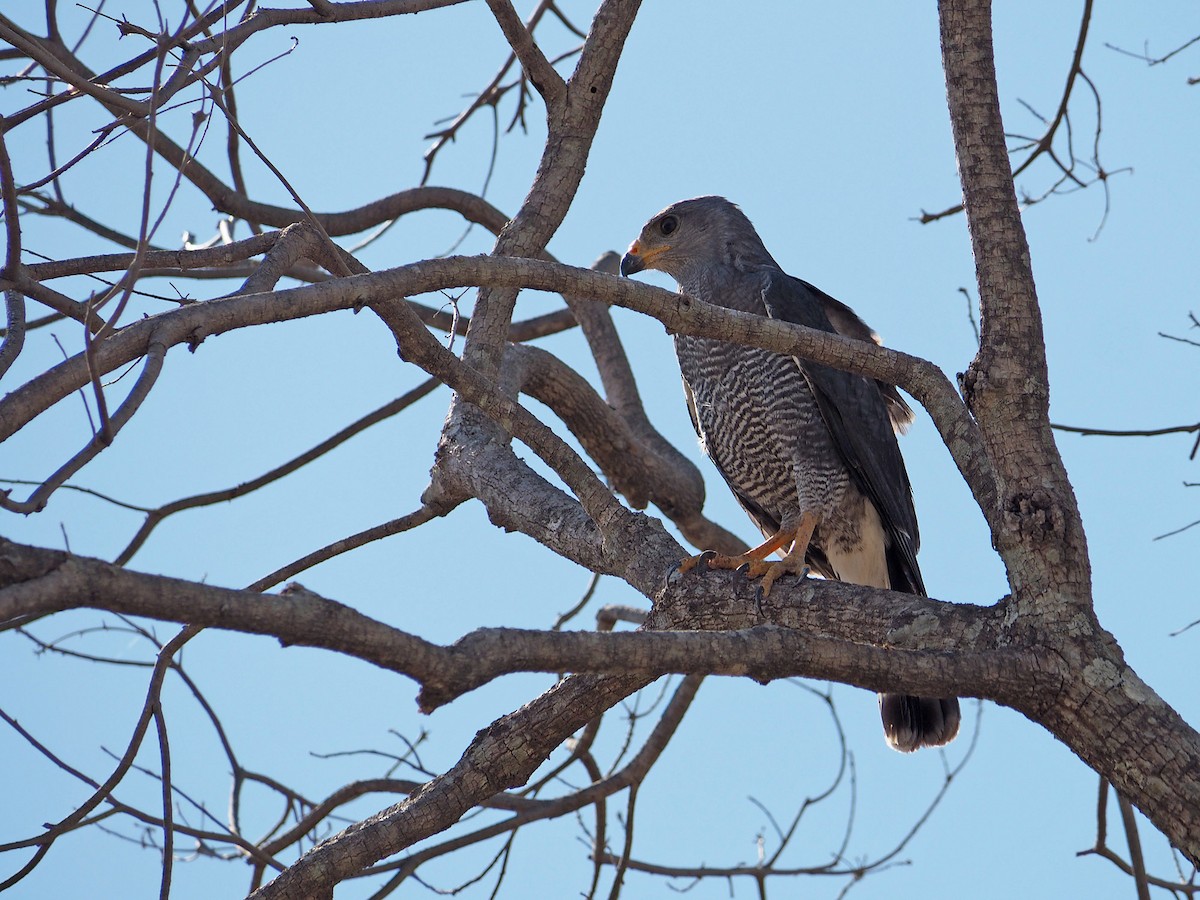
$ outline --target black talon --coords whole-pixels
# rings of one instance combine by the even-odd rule
[[[664,588],[667,588],[677,583],[683,576],[681,572],[681,568],[685,560],[681,560],[670,567],[664,574]]]
[[[664,577],[664,587],[668,587],[676,583],[687,572],[708,562],[718,554],[712,550],[706,550],[697,556],[681,560],[668,569]]]

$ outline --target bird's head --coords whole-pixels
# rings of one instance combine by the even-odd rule
[[[650,219],[621,261],[621,272],[625,277],[647,269],[655,269],[669,274],[682,284],[687,283],[694,267],[718,264],[736,264],[747,256],[770,259],[751,223],[736,205],[721,196],[703,196],[674,203]]]

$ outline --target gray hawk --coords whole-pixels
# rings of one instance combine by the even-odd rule
[[[919,536],[909,481],[894,432],[905,429],[914,416],[894,386],[794,357],[714,339],[676,335],[674,339],[689,411],[701,445],[766,540],[742,556],[697,556],[683,562],[684,572],[706,557],[711,568],[746,568],[749,577],[761,577],[764,596],[783,573],[803,575],[809,568],[830,579],[927,596],[916,558]],[[879,340],[869,327],[848,307],[808,283],[785,273],[766,249],[750,221],[738,207],[722,197],[708,196],[677,202],[650,219],[621,262],[623,276],[654,268],[673,276],[682,292],[713,304],[864,340]],[[947,744],[959,731],[959,700],[881,693],[879,701],[887,742],[900,752]],[[776,550],[784,554],[782,560],[766,562]]]

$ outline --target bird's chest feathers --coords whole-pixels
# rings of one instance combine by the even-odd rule
[[[681,337],[677,341],[677,350],[682,372],[691,393],[697,429],[706,453],[720,462],[742,458],[744,448],[752,446],[780,460],[790,460],[813,427],[820,427],[818,410],[803,374],[793,359],[755,348],[749,348],[714,340]]]

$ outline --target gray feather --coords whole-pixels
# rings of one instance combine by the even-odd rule
[[[704,449],[745,510],[767,538],[809,512],[820,517],[805,560],[826,578],[867,577],[874,586],[925,595],[917,559],[919,537],[910,484],[895,436],[913,420],[912,412],[895,387],[805,360],[717,340],[676,335],[675,344],[691,418]],[[879,337],[848,307],[808,283],[783,273],[742,211],[722,197],[703,197],[674,204],[649,221],[621,264],[627,274],[654,267],[676,277],[682,291],[710,303],[877,343]],[[901,751],[944,744],[958,731],[959,701],[887,693],[880,698],[886,738]]]

